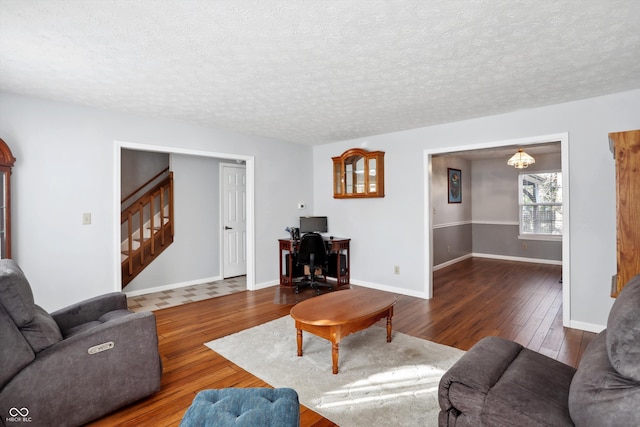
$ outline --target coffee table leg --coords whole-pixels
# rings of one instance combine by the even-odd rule
[[[387,342],[391,342],[392,340],[392,317],[390,314],[387,318]]]
[[[297,354],[298,356],[302,356],[303,355],[302,346],[303,342],[302,329],[297,329]]]
[[[333,374],[338,374],[338,369],[339,349],[339,344],[333,341],[332,346],[332,370]]]

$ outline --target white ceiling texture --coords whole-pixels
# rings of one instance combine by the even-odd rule
[[[387,0],[0,0],[0,90],[130,113],[178,119],[214,127],[309,145],[355,138],[565,102],[640,88],[640,0]]]

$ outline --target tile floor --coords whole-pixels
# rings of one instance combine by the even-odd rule
[[[128,298],[128,303],[129,309],[136,312],[157,310],[196,301],[199,301],[246,290],[246,276],[239,276],[233,278],[207,283],[196,285],[192,285],[180,288],[137,296]]]

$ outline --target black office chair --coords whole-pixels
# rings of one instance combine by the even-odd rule
[[[323,275],[326,274],[328,257],[327,251],[324,240],[320,234],[316,233],[306,233],[301,240],[298,252],[297,261],[299,265],[305,265],[309,267],[309,279],[300,281],[296,284],[295,293],[298,293],[301,286],[308,286],[314,289],[320,294],[320,287],[327,287],[332,288],[331,284],[324,282],[319,282],[316,277],[316,270],[320,267]]]

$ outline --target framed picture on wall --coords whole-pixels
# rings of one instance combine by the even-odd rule
[[[461,203],[461,191],[462,193],[461,184],[461,170],[451,168],[447,168],[448,174],[448,203]]]

